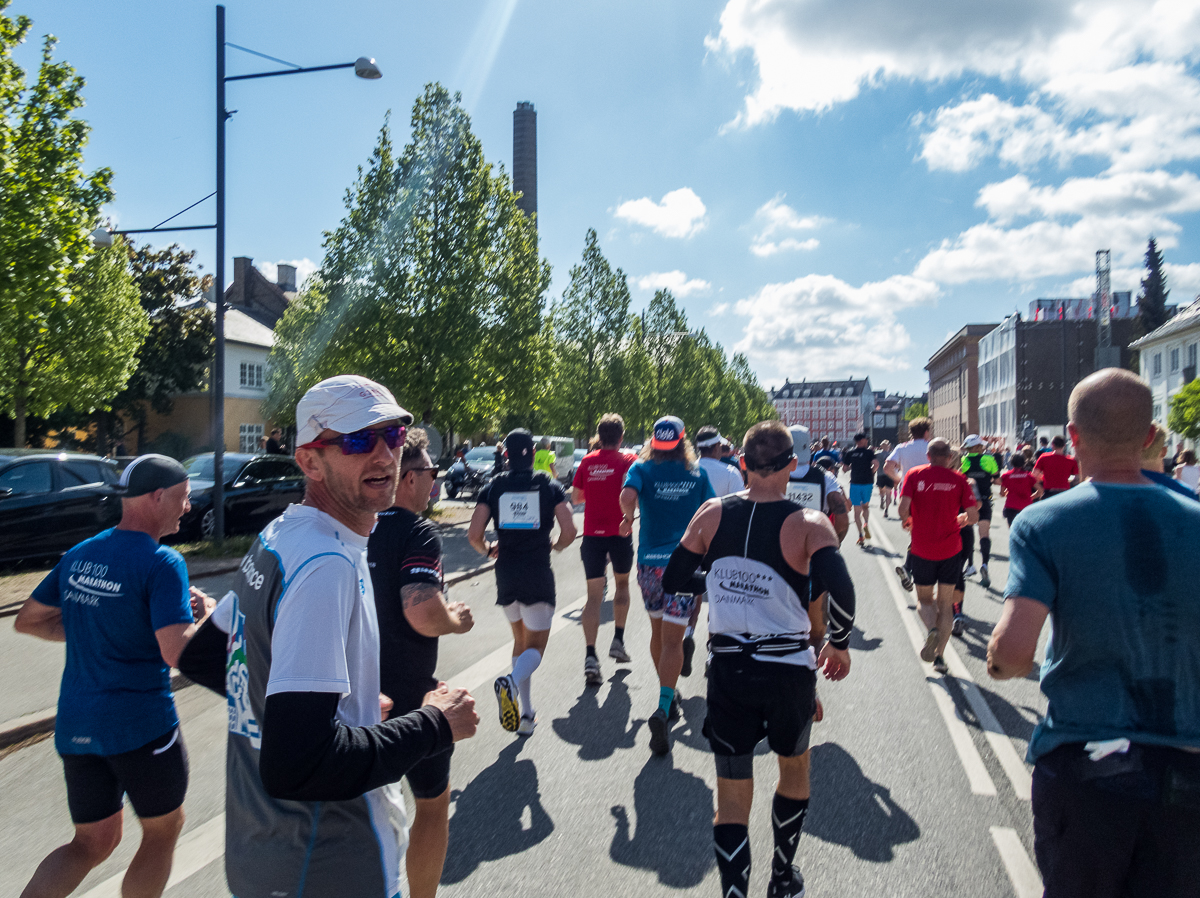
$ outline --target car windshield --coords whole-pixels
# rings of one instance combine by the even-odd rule
[[[494,461],[495,453],[495,447],[490,447],[480,446],[472,449],[466,453],[466,458],[468,462],[475,462]]]
[[[577,462],[583,459],[587,453],[587,449],[576,449],[574,453],[574,457],[576,462]]]
[[[214,459],[212,455],[205,455],[203,456],[197,456],[187,459],[183,464],[188,473],[189,479],[214,480]]]

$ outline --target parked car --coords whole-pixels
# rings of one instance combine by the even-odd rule
[[[119,478],[116,467],[112,462],[95,455],[22,450],[0,451],[0,562],[60,555],[76,544],[118,523],[121,515],[119,496],[114,488]]]
[[[575,457],[575,443],[572,437],[535,435],[534,438],[535,444],[539,444],[543,439],[548,439],[555,454],[554,468],[555,472],[555,479],[569,484]]]
[[[304,476],[298,464],[290,456],[224,453],[225,511],[225,535],[240,532],[257,532],[286,509],[289,504],[302,502],[304,495]],[[191,510],[181,519],[180,538],[186,539],[211,538],[215,532],[215,515],[212,497],[214,482],[214,461],[212,452],[188,458],[183,462],[191,480]]]
[[[588,449],[580,449],[578,448],[574,450],[574,458],[570,473],[566,483],[569,488],[574,482],[576,473],[581,462],[588,452]]]
[[[474,495],[478,493],[491,477],[495,468],[495,446],[479,446],[468,451],[465,456],[465,466],[462,460],[457,460],[449,467],[444,478],[447,497],[452,499],[469,492]]]

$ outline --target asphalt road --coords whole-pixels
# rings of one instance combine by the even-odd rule
[[[701,729],[705,712],[703,666],[680,684],[684,715],[673,731],[674,749],[665,759],[650,756],[645,720],[657,701],[657,683],[648,660],[648,626],[636,586],[626,639],[633,663],[619,666],[603,657],[604,686],[586,690],[582,680],[583,643],[577,620],[585,583],[575,546],[554,559],[560,608],[545,660],[533,679],[540,726],[530,740],[520,740],[499,728],[491,679],[508,668],[509,628],[494,603],[494,580],[489,572],[452,588],[452,598],[470,603],[477,621],[470,635],[443,638],[438,675],[475,693],[483,719],[477,737],[456,746],[450,848],[440,893],[447,896],[542,895],[664,895],[684,890],[717,896],[720,887],[710,844],[715,773]],[[854,527],[843,548],[859,597],[850,677],[819,687],[827,715],[814,729],[813,801],[797,856],[813,896],[1040,896],[1033,855],[1025,744],[1045,705],[1034,678],[996,684],[987,679],[983,658],[987,637],[999,613],[1007,559],[1006,525],[996,512],[991,590],[968,586],[968,633],[953,642],[950,677],[939,677],[915,655],[920,634],[911,599],[891,572],[908,543],[896,520],[881,521],[876,507],[872,518],[874,538],[865,550],[854,546]],[[195,686],[177,694],[192,768],[186,824],[167,896],[226,896],[222,859],[225,705],[218,697]],[[0,894],[17,894],[44,853],[71,836],[60,767],[48,740],[0,759],[0,851]],[[753,892],[765,892],[771,845],[769,809],[775,762],[762,745],[755,763],[756,791],[751,833],[754,856]],[[119,895],[119,876],[137,846],[138,826],[127,808],[127,838],[108,861],[90,875],[77,895]],[[607,603],[599,642],[602,658],[613,630]]]

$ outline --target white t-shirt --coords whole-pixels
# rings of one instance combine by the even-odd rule
[[[1180,465],[1177,471],[1179,481],[1194,491],[1198,491],[1198,486],[1200,486],[1200,466],[1194,465]]]
[[[826,470],[824,472],[825,488],[825,496],[820,511],[825,514],[830,514],[829,496],[835,493],[844,493],[835,475]],[[811,465],[801,465],[793,473],[790,479],[793,481],[804,476],[810,469]],[[789,488],[789,498],[797,499],[796,497]]]
[[[713,458],[701,458],[698,463],[707,474],[717,498],[742,490],[746,488],[739,471],[732,466]]]
[[[887,458],[888,462],[894,461],[899,462],[901,478],[913,467],[929,463],[927,453],[929,441],[925,439],[913,439],[896,447]]]

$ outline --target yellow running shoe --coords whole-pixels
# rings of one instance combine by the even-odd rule
[[[517,686],[510,674],[496,678],[494,685],[494,689],[498,702],[500,723],[503,729],[510,732],[517,732],[520,722],[519,694]]]

